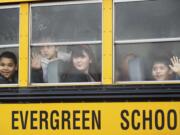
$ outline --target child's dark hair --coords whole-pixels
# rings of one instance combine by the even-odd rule
[[[72,57],[73,58],[80,57],[84,57],[83,52],[84,51],[87,53],[90,59],[94,59],[94,56],[91,48],[87,45],[78,45],[80,46],[76,46],[72,48],[72,55],[71,53]]]
[[[166,57],[158,57],[160,58],[155,58],[153,61],[153,62],[152,66],[157,63],[161,63],[165,65],[169,68],[170,62],[170,60]]]
[[[7,58],[12,59],[15,65],[17,65],[17,59],[15,54],[11,52],[7,51],[6,51],[1,54],[0,55],[0,60],[3,58]]]

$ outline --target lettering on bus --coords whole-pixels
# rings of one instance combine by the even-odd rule
[[[74,111],[64,110],[59,111],[57,110],[53,110],[49,112],[44,110],[39,110],[41,111],[33,110],[29,111],[25,110],[27,111],[12,111],[12,129],[15,130],[23,129],[24,130],[28,129],[35,130],[50,130],[48,129],[57,130],[100,130],[101,128],[101,111],[99,110],[72,110]]]
[[[176,130],[178,122],[177,118],[178,119],[176,110],[172,109],[171,109],[166,112],[161,109],[153,110],[138,110],[136,109],[131,111],[127,110],[122,110],[120,113],[120,118],[121,122],[120,123],[120,128],[123,130],[133,129],[134,130],[147,130],[147,129],[151,130],[155,129],[156,130],[164,130],[162,129]]]

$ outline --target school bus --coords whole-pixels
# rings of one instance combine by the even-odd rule
[[[179,83],[180,75],[180,49],[179,45],[180,37],[179,23],[180,25],[180,1],[176,0],[0,0],[0,106],[1,110],[0,115],[0,128],[2,133],[8,135],[17,135],[21,134],[30,135],[49,135],[53,134],[72,135],[105,135],[130,134],[134,135],[139,134],[158,134],[178,135],[180,132],[180,91]]]

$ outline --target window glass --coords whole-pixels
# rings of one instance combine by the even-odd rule
[[[101,59],[98,60],[98,53],[100,49],[98,46],[93,46],[93,47],[89,45],[81,45],[77,46],[71,46],[70,48],[71,56],[69,64],[67,69],[61,77],[62,82],[100,82],[101,80],[101,76],[100,67]],[[99,57],[100,58],[100,55]]]
[[[180,10],[180,0],[150,0],[134,1],[128,0],[130,1],[124,1],[114,2],[115,11],[115,26],[114,30],[115,32],[114,36],[115,50],[115,66],[114,79],[116,82],[121,81],[176,81],[180,79],[180,52],[179,41],[180,29],[179,31],[180,18],[179,14]]]
[[[19,36],[19,8],[14,8],[10,7],[10,8],[2,6],[0,6],[0,84],[17,84],[18,82],[18,60],[19,56],[18,52]]]
[[[61,46],[55,45],[57,46],[51,45],[43,45],[45,46],[33,47],[31,49],[31,82],[34,83],[57,83],[78,82],[100,82],[101,80],[101,46],[99,45],[71,45],[65,46],[59,45]]]
[[[175,80],[179,80],[180,78],[180,55],[179,57],[180,51],[179,42],[160,42],[158,43],[139,43],[115,45],[116,62],[115,76],[115,80],[118,81],[158,81]]]
[[[53,5],[43,4],[36,5],[32,5],[31,10],[31,32],[31,72],[31,83],[68,83],[91,82],[101,82],[101,42],[102,28],[101,22],[102,18],[101,11],[101,2],[96,3],[88,2],[84,3],[80,2],[68,3],[57,3]]]
[[[180,12],[180,1],[178,0],[144,0],[146,1],[122,2],[115,3],[115,40],[141,39],[160,38],[164,38],[179,37],[180,33],[180,26],[179,28],[180,20],[179,14]]]
[[[17,8],[12,8],[8,9],[0,9],[0,45],[17,44],[18,44],[19,40],[19,9]]]
[[[51,38],[53,42],[65,42],[86,41],[92,41],[101,40],[101,17],[102,19],[101,10],[101,4],[99,3],[89,3],[85,4],[76,4],[60,5],[36,7],[32,7],[32,43],[40,43],[42,38]]]

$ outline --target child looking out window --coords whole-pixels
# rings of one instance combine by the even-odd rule
[[[6,51],[7,52],[3,52],[0,56],[0,84],[16,83],[18,82],[17,65],[17,59],[14,53]]]

